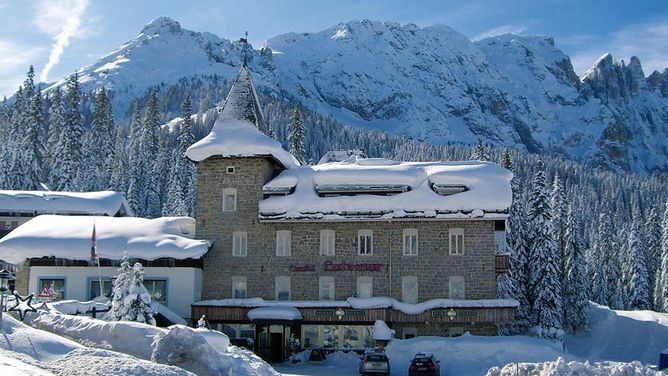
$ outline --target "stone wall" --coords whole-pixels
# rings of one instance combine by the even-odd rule
[[[402,299],[402,276],[418,276],[418,301],[448,297],[448,277],[462,275],[465,279],[465,294],[467,299],[484,299],[495,298],[496,290],[494,264],[495,251],[494,222],[481,220],[459,221],[418,220],[414,221],[304,222],[258,222],[258,203],[262,198],[261,187],[277,173],[273,164],[262,158],[215,158],[198,163],[197,198],[197,238],[214,240],[213,244],[204,261],[202,299],[223,299],[232,297],[232,276],[246,276],[248,285],[247,296],[275,299],[275,276],[289,276],[291,280],[291,300],[317,300],[319,296],[318,276],[335,276],[335,298],[342,300],[356,293],[358,276],[373,276],[373,296],[389,296]],[[463,228],[465,232],[465,255],[449,255],[449,232],[450,228]],[[277,230],[290,230],[292,239],[291,257],[277,257],[275,251],[276,235]],[[336,264],[381,264],[379,271],[324,271],[326,260]],[[403,229],[418,229],[418,256],[403,256]],[[246,231],[248,235],[247,257],[232,257],[232,231]],[[374,255],[358,255],[357,240],[358,230],[373,230]],[[320,230],[335,230],[335,256],[321,256],[319,250]],[[222,188],[237,188],[237,212],[222,212]],[[235,174],[226,174],[226,166],[235,166]],[[300,266],[314,271],[297,272]]]

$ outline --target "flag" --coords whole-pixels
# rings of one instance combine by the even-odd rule
[[[91,240],[91,261],[97,260],[99,256],[97,252],[96,235],[96,229],[95,224],[94,222]]]

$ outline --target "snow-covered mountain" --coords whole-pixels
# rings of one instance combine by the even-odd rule
[[[186,78],[233,78],[238,71],[245,51],[258,88],[277,95],[286,96],[323,115],[329,115],[345,124],[399,134],[433,143],[475,143],[478,139],[495,146],[505,145],[527,150],[561,154],[609,169],[641,172],[668,169],[668,70],[645,77],[639,60],[633,57],[628,65],[614,61],[611,55],[603,56],[581,80],[573,70],[569,57],[559,50],[551,38],[517,36],[508,34],[473,42],[454,30],[440,25],[423,28],[411,25],[363,20],[344,23],[317,33],[289,33],[272,38],[259,50],[209,34],[185,30],[173,19],[161,17],[148,24],[137,37],[95,63],[79,71],[83,89],[88,90],[103,86],[113,91],[113,104],[117,115],[124,116],[131,101],[151,87],[165,87]]]

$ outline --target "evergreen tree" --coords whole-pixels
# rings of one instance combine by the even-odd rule
[[[62,91],[58,85],[53,91],[50,98],[49,117],[49,129],[46,147],[46,162],[48,173],[48,181],[51,188],[54,190],[58,182],[54,173],[56,164],[58,164],[56,151],[62,132],[65,127],[65,114],[63,102]]]
[[[561,282],[559,278],[561,261],[558,254],[551,219],[550,207],[547,192],[547,184],[545,176],[543,163],[539,160],[532,184],[532,192],[529,217],[530,223],[529,285],[532,289],[529,295],[532,301],[532,306],[537,327],[537,334],[542,337],[555,338],[559,337],[562,324]]]
[[[513,164],[511,159],[510,152],[507,148],[502,149],[501,159],[501,163],[500,161],[501,166],[507,169],[512,171],[513,169]]]
[[[84,139],[86,154],[85,162],[82,167],[83,173],[82,185],[79,187],[85,191],[97,191],[107,189],[110,178],[110,174],[113,168],[109,164],[113,162],[114,147],[115,141],[114,137],[115,133],[111,104],[109,101],[105,89],[97,90],[95,97],[95,106],[93,114],[93,119],[90,132],[87,133]]]
[[[626,299],[627,305],[627,309],[637,309],[644,310],[650,308],[650,293],[649,278],[645,262],[645,252],[640,234],[639,218],[635,217],[628,236],[627,255],[624,265],[624,269],[628,277],[628,287]]]
[[[557,173],[554,178],[550,198],[550,205],[553,218],[553,224],[555,240],[557,245],[557,252],[562,265],[564,265],[566,256],[565,253],[565,237],[566,215],[566,208],[564,194],[563,184]],[[564,280],[564,275],[562,274],[559,276],[562,283]],[[560,268],[563,274],[564,269]]]
[[[128,159],[125,147],[125,131],[123,127],[117,127],[114,146],[113,161],[109,162],[112,166],[112,171],[110,175],[109,188],[118,192],[127,192],[127,175],[129,174]]]
[[[141,189],[145,177],[142,172],[142,168],[140,156],[141,146],[141,134],[142,130],[141,117],[141,111],[138,100],[133,104],[133,111],[132,120],[130,126],[130,140],[128,153],[129,171],[128,186],[126,196],[130,207],[136,216],[144,216],[144,208],[142,205]]]
[[[480,139],[479,139],[470,157],[471,160],[483,161],[487,161],[490,159],[488,155],[485,147]]]
[[[132,267],[131,267],[126,253],[125,252],[121,262],[120,268],[118,269],[119,273],[114,282],[111,305],[111,308],[105,316],[105,320],[112,321],[119,321],[124,320],[129,310],[129,305],[126,304],[126,298],[129,294],[129,290],[132,285]]]
[[[41,95],[38,91],[33,94],[26,119],[27,121],[27,127],[20,151],[16,150],[22,154],[22,175],[23,181],[19,188],[27,190],[39,189],[42,176],[42,172],[45,149],[43,142],[44,116]]]
[[[63,191],[77,191],[76,179],[81,163],[81,140],[83,133],[83,129],[81,123],[81,116],[79,108],[79,96],[78,79],[76,73],[68,79],[67,86],[67,92],[64,101],[64,124],[56,149],[55,153],[57,164],[53,167],[54,185],[52,189]]]
[[[650,290],[652,293],[652,297],[655,290],[658,275],[657,271],[660,265],[661,251],[661,223],[658,212],[657,207],[652,207],[649,212],[644,228],[644,236],[646,247],[646,262],[648,273],[650,280]],[[651,303],[655,302],[653,298]]]
[[[589,314],[589,302],[588,295],[586,269],[584,257],[584,247],[579,234],[580,224],[570,205],[567,208],[567,214],[565,240],[565,249],[566,259],[565,274],[564,299],[564,325],[570,332],[577,332],[586,328]]]
[[[151,92],[142,123],[142,128],[139,155],[139,165],[142,171],[143,181],[140,198],[140,212],[142,216],[153,218],[160,216],[162,207],[160,197],[160,181],[164,171],[158,170],[159,166],[156,162],[158,161],[160,141],[160,123],[158,109],[158,102],[156,92]]]
[[[655,310],[664,312],[668,312],[668,201],[667,203],[663,217],[662,226],[661,251],[661,261],[660,266],[657,272],[658,274],[654,296],[655,306]]]
[[[124,301],[124,306],[129,307],[125,316],[125,320],[149,324],[150,325],[156,325],[154,317],[155,312],[151,306],[151,297],[147,290],[143,284],[144,278],[144,271],[142,265],[139,263],[135,263],[132,269],[132,280],[130,289]]]
[[[291,154],[302,164],[306,164],[305,137],[305,129],[301,121],[300,114],[298,108],[294,108],[290,122],[289,127],[289,133],[288,138],[290,149]]]
[[[178,134],[177,141],[177,147],[175,151],[174,162],[171,169],[167,199],[163,208],[163,215],[170,216],[184,216],[193,215],[194,207],[194,191],[195,165],[184,156],[187,149],[193,142],[193,138],[191,130],[191,101],[188,95],[182,104],[182,114],[181,121],[176,130]]]

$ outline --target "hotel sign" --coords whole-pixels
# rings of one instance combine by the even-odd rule
[[[352,316],[362,316],[366,315],[364,310],[352,309],[344,309],[345,314],[341,317]],[[335,310],[333,309],[316,309],[314,312],[316,316],[335,316]]]
[[[474,310],[456,310],[454,311],[458,314],[454,317],[474,318],[477,317],[477,312]],[[444,309],[434,309],[431,313],[432,317],[447,317],[447,314],[448,310]]]
[[[329,260],[323,263],[322,271],[331,271],[335,272],[340,271],[353,271],[376,272],[382,271],[385,264],[379,263],[358,263],[336,262]],[[288,268],[290,271],[295,273],[302,272],[316,272],[317,270],[316,264],[312,263],[306,263],[302,264],[290,264]]]

